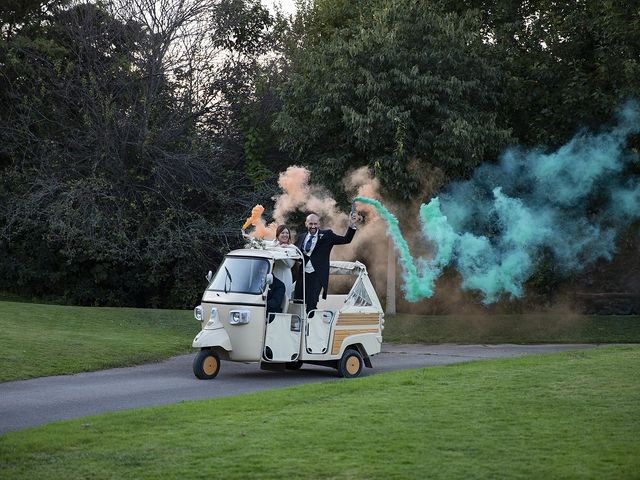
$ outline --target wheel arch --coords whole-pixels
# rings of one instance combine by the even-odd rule
[[[369,356],[364,346],[360,343],[353,343],[345,346],[341,353],[342,356],[346,350],[350,349],[357,350],[361,356],[363,360],[364,364],[367,368],[372,368],[372,364]]]
[[[202,347],[201,350],[210,350],[218,354],[221,360],[230,360],[229,351],[224,348],[225,347],[219,346],[213,346],[211,347]]]

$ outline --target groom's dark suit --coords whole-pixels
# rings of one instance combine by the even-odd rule
[[[300,268],[296,282],[295,299],[302,299],[302,277],[306,264],[310,260],[315,272],[305,274],[305,292],[307,311],[308,312],[316,308],[321,290],[324,298],[326,298],[328,287],[330,253],[334,245],[349,244],[352,240],[356,230],[353,228],[348,228],[347,233],[343,236],[337,235],[331,230],[318,230],[317,234],[318,238],[311,254],[308,257],[304,248],[309,232],[297,239],[296,245],[304,254],[304,265]]]

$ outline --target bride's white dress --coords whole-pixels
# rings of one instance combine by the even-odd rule
[[[285,298],[286,300],[285,305],[288,304],[289,300],[292,296],[293,284],[293,278],[291,268],[294,266],[295,262],[293,259],[286,259],[282,260],[276,260],[274,264],[273,271],[273,275],[285,284]],[[273,240],[273,245],[278,245],[277,241]]]

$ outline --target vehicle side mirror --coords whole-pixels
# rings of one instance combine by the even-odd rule
[[[273,282],[273,275],[274,274],[270,273],[266,275],[265,280],[265,284],[267,285],[271,285]]]
[[[209,271],[208,272],[206,276],[207,281],[210,282],[211,282],[213,275],[213,274],[211,270]]]

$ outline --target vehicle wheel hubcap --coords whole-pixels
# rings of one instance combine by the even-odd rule
[[[358,372],[360,365],[360,363],[357,357],[353,356],[352,356],[347,359],[346,365],[346,369],[349,374],[352,375],[356,374]]]
[[[203,364],[203,368],[204,372],[208,375],[212,375],[216,371],[217,365],[217,361],[214,356],[209,356],[204,360]]]

